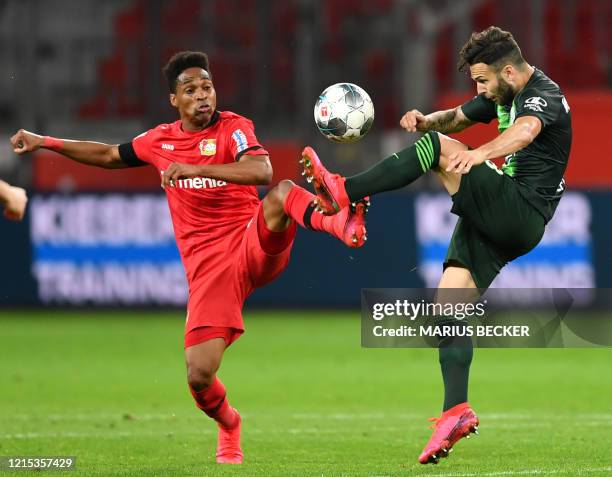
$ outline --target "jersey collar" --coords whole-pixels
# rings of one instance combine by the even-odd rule
[[[220,119],[220,112],[217,110],[215,110],[209,122],[206,126],[204,126],[202,130],[192,132],[184,130],[182,127],[182,124],[181,119],[177,121],[180,129],[183,134],[191,135],[200,134],[215,125]]]
[[[214,125],[219,121],[220,117],[220,112],[217,110],[216,109],[212,116],[210,122],[203,128],[206,129],[213,126]]]

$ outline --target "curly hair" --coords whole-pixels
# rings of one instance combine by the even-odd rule
[[[522,56],[520,49],[512,34],[495,26],[492,26],[480,32],[473,32],[468,40],[462,48],[459,54],[459,61],[457,67],[459,71],[467,71],[471,65],[478,63],[482,63],[493,66],[497,72],[506,64],[510,63],[521,69],[525,62]]]
[[[200,67],[206,71],[212,80],[212,77],[209,66],[208,56],[204,52],[186,51],[176,53],[172,56],[162,70],[167,80],[170,92],[174,93],[176,92],[177,80],[178,76],[185,70],[192,67]]]

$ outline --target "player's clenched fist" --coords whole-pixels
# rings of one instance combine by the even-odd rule
[[[196,177],[200,175],[198,171],[198,166],[194,165],[185,164],[179,163],[173,163],[162,173],[162,181],[161,185],[163,189],[168,186],[174,187],[179,179],[183,179]]]
[[[425,116],[419,111],[413,108],[413,110],[406,112],[400,121],[400,126],[405,129],[409,132],[427,131],[427,120]]]
[[[10,141],[15,153],[20,154],[37,150],[43,145],[44,141],[44,137],[40,135],[32,133],[21,128],[16,134],[11,137]]]

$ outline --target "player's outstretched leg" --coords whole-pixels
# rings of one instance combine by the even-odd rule
[[[293,219],[302,227],[313,230],[326,232],[340,240],[348,246],[354,248],[361,247],[367,240],[365,218],[369,204],[369,200],[365,198],[343,208],[340,213],[332,217],[327,217],[315,211],[316,207],[315,202],[316,196],[296,185],[291,180],[283,180],[267,194],[264,200],[264,213],[267,225],[273,228],[275,223],[281,223],[289,218]]]
[[[214,338],[187,348],[185,352],[188,371],[188,381],[190,390],[198,408],[216,421],[219,430],[216,457],[217,463],[230,464],[241,464],[243,460],[243,453],[240,446],[241,418],[237,410],[230,406],[224,385],[216,376],[226,344],[223,338]]]
[[[345,178],[337,174],[330,173],[323,165],[313,148],[307,146],[302,153],[303,175],[314,185],[317,195],[317,205],[324,214],[329,215],[337,213],[349,204],[371,195],[382,192],[400,188],[411,183],[431,169],[437,169],[440,159],[441,150],[440,135],[435,132],[428,132],[413,145],[379,162],[366,171],[351,177]]]
[[[434,431],[429,441],[419,457],[419,462],[422,464],[432,463],[437,464],[440,459],[448,456],[456,442],[464,437],[469,438],[471,433],[478,433],[479,419],[466,401],[453,407],[445,412],[438,418],[432,418],[428,420],[435,422],[432,427]]]

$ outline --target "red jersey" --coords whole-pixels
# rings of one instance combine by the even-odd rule
[[[216,278],[230,261],[230,256],[235,253],[242,237],[259,204],[256,186],[238,185],[204,177],[177,180],[175,187],[165,188],[177,243],[185,269],[191,294],[201,281]],[[210,123],[203,131],[193,132],[183,131],[180,120],[170,124],[162,124],[136,137],[132,142],[133,151],[137,158],[156,167],[160,175],[173,162],[192,164],[225,164],[237,161],[245,154],[250,155],[267,154],[256,138],[252,121],[234,113],[225,111],[214,113]]]

